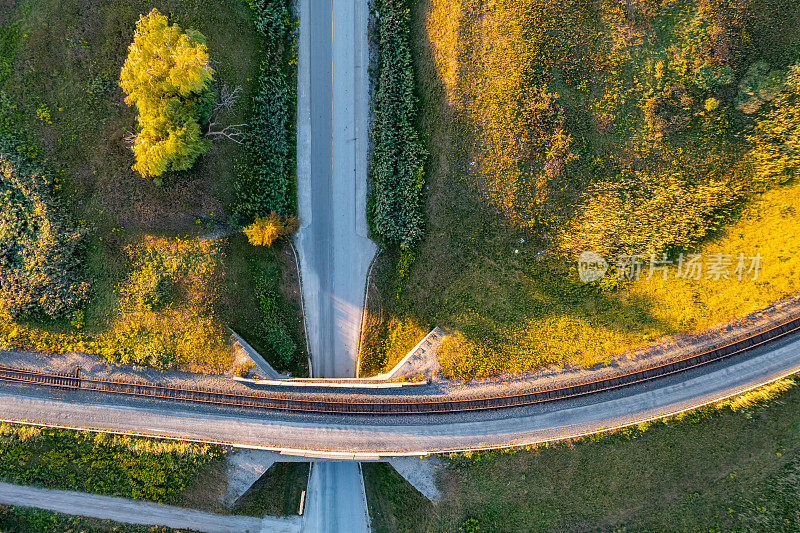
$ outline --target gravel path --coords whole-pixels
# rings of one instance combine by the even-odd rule
[[[14,485],[0,482],[0,503],[9,505],[35,507],[72,515],[78,515],[133,524],[164,526],[176,529],[198,531],[208,533],[254,533],[259,532],[284,533],[300,532],[301,521],[299,517],[283,518],[274,517],[258,518],[252,517],[219,515],[205,512],[121,498],[90,494]]]

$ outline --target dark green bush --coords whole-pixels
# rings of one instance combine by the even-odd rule
[[[281,323],[269,323],[266,327],[266,340],[280,361],[286,365],[290,364],[297,348],[290,336]]]
[[[287,0],[249,0],[249,3],[254,12],[255,24],[259,31],[270,39],[275,42],[282,42],[286,37],[287,33],[291,27],[291,12]]]
[[[142,294],[142,304],[146,305],[155,310],[163,307],[171,302],[173,298],[175,290],[175,283],[173,279],[166,275],[160,274],[151,286],[146,288]]]
[[[370,170],[371,174],[372,190],[368,211],[373,230],[387,243],[409,248],[423,237],[422,190],[424,185],[423,162],[424,154],[414,124],[416,113],[415,85],[410,40],[410,14],[404,0],[380,0],[376,5],[378,14],[377,35],[379,46],[379,65],[374,104],[374,123],[372,132],[373,150]]]
[[[291,138],[293,133],[293,119],[295,96],[294,83],[288,83],[284,74],[277,69],[265,63],[259,82],[258,92],[253,101],[253,114],[245,142],[250,155],[248,168],[237,184],[237,190],[239,202],[238,211],[249,218],[265,216],[274,211],[282,215],[286,215],[293,211],[293,202],[291,198],[291,174],[294,170],[293,160],[295,153],[294,144]]]
[[[287,331],[285,317],[281,310],[286,308],[286,304],[276,289],[269,284],[270,279],[264,276],[257,285],[255,291],[264,324],[264,340],[276,357],[277,361],[284,367],[289,367],[297,350],[297,346]]]
[[[21,153],[13,141],[0,137],[0,309],[14,316],[42,314],[52,317],[62,316],[82,305],[90,287],[82,278],[81,265],[83,233],[71,227],[66,221],[60,205],[54,195],[54,181],[52,176],[38,168]]]
[[[274,319],[277,315],[278,310],[277,299],[278,297],[276,291],[271,287],[269,287],[265,279],[260,279],[256,287],[256,296],[259,303],[259,308],[265,319],[270,320]]]
[[[253,99],[252,119],[244,140],[248,153],[248,161],[236,186],[238,213],[250,219],[266,216],[273,211],[283,216],[296,212],[296,202],[294,195],[295,148],[294,135],[295,131],[296,69],[294,21],[289,3],[285,0],[250,0],[256,26],[268,39],[265,59],[261,69],[257,91]]]

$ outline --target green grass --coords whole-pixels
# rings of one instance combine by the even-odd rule
[[[11,424],[0,424],[0,479],[10,483],[34,485],[49,488],[81,491],[154,501],[160,503],[172,503],[180,500],[182,492],[193,483],[205,465],[210,465],[222,457],[222,449],[216,446],[153,439],[118,436],[107,434],[44,428]]]
[[[706,240],[701,251],[764,256],[760,278],[755,282],[687,282],[677,279],[644,281],[606,292],[579,282],[573,265],[555,257],[547,235],[542,236],[501,214],[481,187],[481,165],[474,166],[476,140],[472,127],[464,120],[477,110],[457,108],[451,99],[454,75],[439,68],[429,34],[431,5],[452,5],[446,0],[421,0],[415,3],[415,63],[421,110],[419,127],[430,155],[427,170],[427,236],[416,251],[416,260],[403,280],[391,264],[376,269],[381,311],[376,329],[384,332],[371,338],[364,355],[377,373],[392,363],[386,353],[403,353],[411,340],[401,335],[391,349],[380,348],[390,337],[390,331],[420,331],[436,325],[465,334],[461,343],[443,351],[442,368],[458,378],[568,364],[591,365],[608,362],[614,354],[665,336],[699,328],[744,315],[800,291],[797,257],[799,242],[795,229],[800,223],[795,211],[800,188],[796,182],[752,200],[725,229]],[[568,115],[577,109],[581,112],[567,121],[586,137],[584,149],[600,158],[591,172],[603,177],[623,163],[613,158],[661,156],[647,152],[634,156],[643,141],[635,136],[643,128],[641,110],[627,99],[612,109],[623,126],[612,135],[600,136],[582,118],[593,99],[603,96],[592,91],[579,98],[565,89],[561,101]],[[676,147],[685,150],[678,164],[690,169],[709,163],[703,143],[726,139],[727,126],[697,119],[691,132],[695,140],[676,138]],[[737,52],[744,67],[763,55],[787,61],[798,38],[785,36],[777,42],[783,52],[769,51],[760,38]],[[617,67],[620,81],[645,78],[646,64],[664,50],[645,47]],[[759,13],[750,28],[789,24],[800,16],[797,5],[782,3],[786,16],[779,18],[773,8]],[[664,47],[675,42],[679,21],[692,14],[680,11],[693,2],[673,3],[682,16],[653,21],[664,28]],[[473,6],[444,19],[461,16],[459,31],[467,32],[475,21],[467,17],[479,2],[461,2]],[[595,88],[604,89],[610,73],[602,71]],[[738,148],[721,147],[719,154],[737,153]],[[575,204],[575,198],[555,196],[555,200]],[[723,155],[713,168],[728,168]],[[467,58],[461,66],[467,74],[473,66]],[[453,40],[463,48],[469,46],[469,40]],[[397,262],[389,253],[382,261]]]
[[[63,195],[75,221],[89,229],[88,264],[94,283],[94,298],[86,310],[87,331],[101,331],[118,303],[113,291],[128,273],[124,247],[139,240],[142,234],[191,235],[201,232],[200,219],[225,220],[235,178],[233,161],[243,157],[243,148],[232,143],[218,142],[190,171],[168,175],[162,188],[132,172],[133,155],[123,140],[126,133],[135,131],[135,109],[126,106],[117,82],[137,18],[155,6],[183,26],[198,29],[206,36],[219,83],[242,87],[244,96],[251,94],[264,44],[252,23],[249,5],[243,1],[124,1],[76,2],[57,0],[27,0],[16,3],[5,16],[4,34],[15,34],[11,71],[0,79],[0,89],[14,105],[16,127],[32,146],[37,146],[47,166],[60,176]],[[248,97],[241,98],[229,120],[245,122],[248,111]],[[51,110],[52,125],[37,119],[36,110],[44,104]],[[56,331],[69,330],[69,324],[35,324]]]
[[[231,510],[232,514],[252,516],[290,516],[298,514],[302,491],[306,490],[309,473],[310,463],[298,462],[278,462],[273,465],[248,491],[239,498]]]
[[[376,532],[417,532],[431,526],[431,516],[434,510],[433,505],[387,463],[370,462],[361,464],[364,477],[366,495],[372,530]]]
[[[70,209],[71,218],[88,229],[87,264],[93,288],[91,300],[85,309],[85,326],[78,334],[69,320],[37,320],[0,324],[0,331],[9,343],[58,351],[82,348],[79,340],[105,334],[117,316],[121,300],[118,289],[132,273],[126,247],[140,243],[147,236],[191,238],[212,231],[216,224],[228,222],[236,200],[234,187],[249,159],[244,146],[220,140],[189,171],[167,174],[161,187],[130,170],[134,157],[123,138],[135,129],[135,109],[125,106],[118,79],[138,17],[155,7],[183,28],[194,28],[205,34],[217,85],[242,88],[241,96],[230,115],[223,119],[232,124],[250,121],[251,100],[266,51],[265,39],[255,28],[252,11],[246,0],[167,0],[152,2],[141,0],[110,1],[22,0],[5,9],[0,17],[0,128],[20,134],[27,145],[35,148],[36,158],[59,176],[60,191]],[[299,353],[288,369],[298,376],[307,373],[303,332],[298,326],[300,313],[291,297],[297,283],[287,272],[279,250],[254,250],[237,235],[224,244],[223,272],[227,281],[220,287],[217,313],[271,359],[261,343],[252,292],[240,289],[251,287],[261,275],[288,294],[281,309]],[[219,370],[212,360],[208,369]],[[196,352],[205,351],[199,343]]]
[[[400,299],[403,281],[397,271],[397,266],[400,254],[395,250],[386,248],[375,261],[372,271],[372,276],[368,289],[367,305],[359,367],[361,376],[371,376],[390,370],[432,329],[427,325],[417,321],[400,318],[393,313],[395,305]]]
[[[139,15],[155,7],[183,26],[198,29],[206,36],[218,83],[241,86],[245,95],[251,94],[264,44],[252,24],[250,9],[245,1],[133,1],[69,2],[58,0],[20,1],[7,19],[16,20],[17,44],[13,72],[0,86],[17,105],[23,129],[41,145],[50,164],[67,177],[66,190],[77,212],[104,233],[122,225],[127,231],[191,232],[198,217],[225,217],[224,207],[230,202],[235,175],[232,162],[243,154],[242,148],[232,143],[219,143],[190,171],[169,176],[164,187],[159,187],[130,170],[134,157],[122,140],[122,135],[135,129],[135,110],[122,103],[123,94],[116,83]],[[230,121],[245,119],[249,108],[247,98],[241,98]],[[43,104],[51,109],[53,125],[38,120],[34,111]]]
[[[220,315],[226,323],[249,343],[279,371],[290,371],[293,376],[307,376],[309,371],[298,284],[295,273],[296,269],[289,245],[283,239],[269,247],[251,247],[243,235],[237,235],[227,240],[224,248],[226,268],[222,298],[220,304]],[[264,341],[265,326],[255,293],[255,285],[260,278],[279,295],[278,307],[281,320],[298,349],[290,366],[284,365]]]
[[[800,509],[797,496],[800,486],[800,389],[795,387],[772,398],[768,407],[762,402],[736,411],[703,409],[673,420],[657,422],[644,431],[636,429],[528,451],[496,452],[453,457],[437,482],[444,497],[432,507],[390,468],[374,464],[364,468],[368,499],[373,518],[374,531],[527,531],[796,531],[800,526]]]
[[[62,533],[66,532],[85,533],[180,533],[170,528],[157,526],[144,526],[118,523],[108,520],[101,520],[90,518],[63,514],[36,508],[0,505],[0,531],[11,533]]]

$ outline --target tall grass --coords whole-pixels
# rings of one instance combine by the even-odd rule
[[[571,364],[585,366],[608,362],[614,355],[664,336],[708,327],[723,321],[743,316],[800,292],[800,233],[786,229],[800,226],[800,215],[794,207],[800,200],[800,183],[795,182],[785,187],[767,192],[757,201],[752,203],[742,217],[697,251],[707,256],[717,253],[752,256],[760,254],[762,258],[758,279],[726,280],[674,278],[674,266],[667,281],[657,274],[652,278],[626,283],[616,291],[596,293],[574,281],[575,299],[572,303],[551,303],[540,315],[522,318],[519,324],[494,331],[493,342],[475,342],[462,335],[451,336],[440,350],[440,363],[450,374],[462,377],[536,368],[545,365]]]
[[[11,483],[40,485],[44,487],[129,497],[162,503],[177,501],[182,491],[194,480],[202,466],[222,457],[222,449],[216,446],[199,444],[45,428],[35,428],[12,424],[0,424],[0,479]]]
[[[739,195],[749,175],[744,137],[736,134],[753,122],[736,109],[738,82],[752,61],[763,58],[782,68],[789,64],[798,39],[773,28],[787,28],[800,19],[800,7],[786,4],[783,15],[765,5],[736,6],[698,2],[638,2],[628,10],[618,2],[572,1],[557,5],[539,0],[484,2],[473,0],[429,0],[417,3],[414,45],[422,112],[420,120],[432,163],[429,170],[428,235],[420,245],[398,298],[384,298],[384,313],[410,323],[438,325],[457,332],[442,349],[441,364],[450,375],[465,377],[569,364],[589,366],[610,361],[618,353],[663,337],[704,327],[747,314],[798,292],[796,184],[749,197],[735,209],[710,209],[706,238],[691,251],[708,255],[716,252],[763,256],[759,280],[733,281],[654,279],[621,284],[583,285],[577,278],[572,257],[564,259],[556,235],[571,222],[592,182],[616,179],[623,168],[643,169],[659,178],[675,174],[700,192],[702,183],[718,183]],[[682,84],[691,100],[689,115],[674,123],[662,120],[658,106],[683,104],[684,92],[667,88]],[[735,80],[730,84],[727,68],[706,79],[705,59],[712,50],[724,51]],[[731,16],[724,27],[705,24],[718,9]],[[771,46],[762,38],[745,42],[755,27],[776,37]],[[665,224],[656,210],[647,214],[649,227]],[[702,104],[712,95],[722,102],[716,110],[706,110]],[[399,277],[389,269],[384,284],[394,285]]]

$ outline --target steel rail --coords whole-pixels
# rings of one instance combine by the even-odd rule
[[[665,364],[655,365],[626,374],[559,387],[537,389],[522,393],[455,399],[417,398],[399,399],[390,397],[386,399],[320,399],[304,398],[304,393],[275,393],[253,394],[233,393],[201,388],[186,388],[152,383],[85,377],[78,370],[73,374],[38,371],[0,365],[0,381],[103,393],[198,403],[282,411],[339,414],[434,414],[516,407],[569,398],[610,390],[678,373],[748,351],[800,331],[800,317],[726,345]]]

